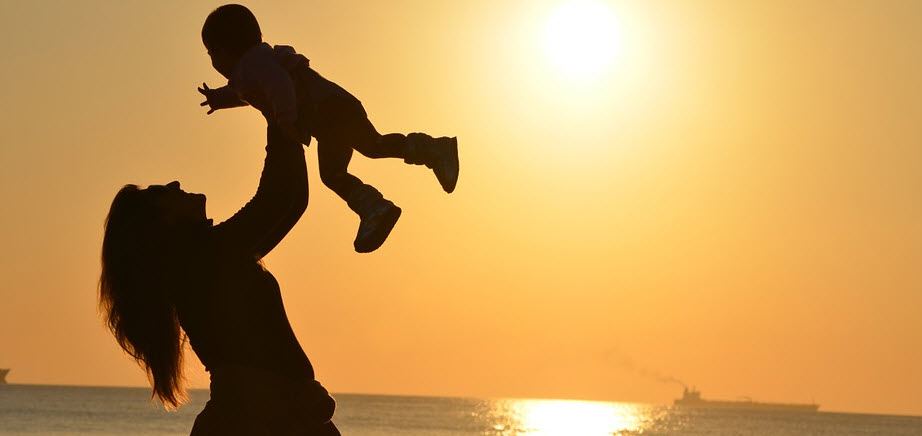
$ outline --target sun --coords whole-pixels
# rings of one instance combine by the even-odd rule
[[[551,14],[547,22],[545,34],[546,53],[551,63],[559,72],[572,79],[583,80],[594,78],[608,71],[612,66],[617,56],[619,43],[618,24],[613,12],[603,0],[571,0],[557,7]]]

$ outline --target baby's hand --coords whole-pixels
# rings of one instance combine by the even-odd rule
[[[234,92],[227,87],[216,89],[210,89],[204,82],[201,88],[199,86],[198,91],[205,96],[206,100],[199,105],[202,106],[209,106],[209,111],[207,112],[208,116],[217,110],[241,106],[246,104],[240,100]]]

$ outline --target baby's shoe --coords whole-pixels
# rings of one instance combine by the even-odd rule
[[[392,202],[383,198],[382,194],[374,188],[368,185],[363,185],[354,192],[346,203],[360,216],[360,223],[354,243],[355,251],[361,253],[369,253],[380,247],[387,238],[401,215],[402,210]]]
[[[435,138],[422,133],[412,133],[407,136],[408,155],[404,161],[413,164],[424,164],[433,171],[444,191],[451,194],[455,188],[459,174],[459,166],[457,137],[445,137]]]

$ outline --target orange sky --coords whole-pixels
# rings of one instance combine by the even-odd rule
[[[659,382],[654,375],[677,377],[702,389],[705,397],[817,402],[825,409],[922,415],[922,276],[917,265],[922,261],[922,3],[909,0],[851,3],[763,1],[604,2],[617,20],[618,54],[602,74],[578,81],[561,73],[547,56],[545,26],[559,2],[531,0],[442,2],[401,0],[392,2],[249,2],[269,42],[295,45],[319,71],[359,96],[380,131],[420,131],[460,137],[462,169],[458,190],[448,197],[424,168],[356,157],[351,168],[401,206],[405,213],[384,248],[369,256],[351,251],[357,219],[317,178],[315,151],[308,150],[312,202],[305,217],[266,262],[281,284],[290,319],[321,380],[335,392],[595,399],[665,403],[680,394],[678,386]],[[0,214],[0,367],[12,367],[11,382],[143,386],[143,375],[120,351],[94,311],[103,217],[121,184],[181,181],[185,189],[208,194],[208,214],[220,222],[254,193],[264,151],[264,123],[253,109],[236,109],[205,117],[196,85],[220,85],[199,40],[200,23],[217,2],[85,2],[0,2],[0,37],[6,41],[0,73],[0,192],[7,212]],[[206,387],[207,376],[193,357],[187,371],[193,386]]]

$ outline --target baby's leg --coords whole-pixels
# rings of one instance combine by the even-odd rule
[[[318,164],[321,181],[343,199],[348,201],[349,196],[363,185],[361,180],[347,172],[348,168],[353,152],[352,148],[346,145],[328,140],[317,143]]]
[[[371,252],[381,246],[395,225],[401,213],[401,209],[388,200],[384,199],[382,194],[372,186],[365,184],[355,176],[348,173],[348,165],[351,159],[352,148],[334,139],[327,139],[317,143],[319,173],[323,183],[345,200],[348,206],[359,216],[361,221],[354,243],[355,250],[362,253]]]
[[[402,158],[406,163],[426,166],[432,169],[443,189],[449,193],[453,191],[457,182],[459,167],[456,138],[445,137],[435,138],[423,133],[413,133],[406,135],[398,133],[381,135],[368,118],[364,109],[357,100],[341,99],[331,99],[321,106],[322,114],[318,138],[332,138],[339,144],[347,145],[369,158]]]
[[[366,157],[374,159],[383,158],[401,158],[406,159],[408,154],[407,136],[399,133],[381,135],[364,114],[357,114],[344,123],[341,135],[346,143]]]
[[[413,133],[406,135],[399,133],[380,134],[368,118],[363,109],[359,107],[354,111],[341,113],[334,132],[341,140],[366,157],[374,159],[385,158],[403,158],[407,163],[418,164],[424,164],[438,157],[437,149],[441,142],[445,142],[452,138],[434,138],[424,133]]]
[[[413,133],[406,135],[395,133],[380,135],[366,116],[352,122],[352,128],[348,130],[347,136],[354,149],[369,158],[402,158],[408,164],[424,165],[432,169],[443,188],[447,192],[452,192],[457,182],[459,169],[456,138],[435,138],[423,133]]]

